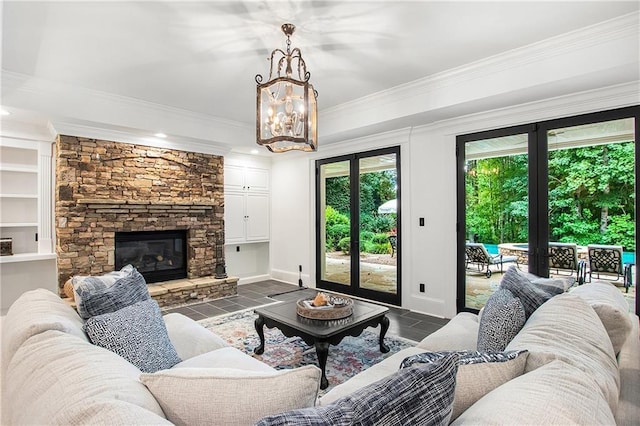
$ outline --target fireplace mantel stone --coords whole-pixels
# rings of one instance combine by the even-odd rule
[[[192,280],[214,276],[216,263],[225,261],[216,258],[216,245],[224,241],[224,159],[220,156],[69,136],[59,135],[56,152],[56,175],[55,198],[58,280],[61,294],[65,282],[74,275],[100,275],[115,270],[115,232],[187,230],[187,279]],[[212,291],[210,297],[218,298],[236,294],[236,281],[216,283],[221,289]]]

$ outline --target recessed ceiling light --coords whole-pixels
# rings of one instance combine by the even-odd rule
[[[154,136],[160,138],[166,138],[167,136],[166,134],[159,132],[157,133],[155,133]]]
[[[0,115],[5,116],[10,115],[10,112],[4,109],[0,109]]]
[[[257,154],[260,152],[256,149],[253,149],[249,152],[252,154]]]

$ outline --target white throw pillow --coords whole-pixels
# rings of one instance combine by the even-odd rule
[[[620,350],[630,333],[633,325],[629,312],[629,306],[627,301],[619,290],[613,285],[607,282],[599,281],[594,281],[576,288],[570,293],[573,295],[578,295],[588,303],[595,311],[602,322],[610,338],[616,354],[620,353]]]
[[[253,425],[262,417],[290,410],[314,406],[319,389],[321,370],[313,365],[309,365],[300,368],[270,372],[260,372],[218,368],[177,368],[141,375],[140,379],[148,388],[159,403],[168,419],[176,425],[187,425],[194,426],[203,425],[216,426]]]

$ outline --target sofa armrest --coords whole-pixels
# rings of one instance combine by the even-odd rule
[[[195,321],[179,313],[170,313],[163,317],[166,325],[169,337],[181,359],[185,360],[204,353],[229,346],[229,344],[216,334],[203,327]]]
[[[479,325],[478,316],[472,313],[466,312],[461,312],[440,329],[426,337],[416,346],[426,351],[464,350],[475,351],[477,347],[477,341]]]

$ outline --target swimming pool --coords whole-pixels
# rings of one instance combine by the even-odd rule
[[[631,263],[635,263],[635,252],[623,252],[623,264]],[[490,254],[498,254],[499,252],[497,244],[484,244]],[[517,243],[513,244],[519,247],[526,248],[528,244],[524,243]]]

